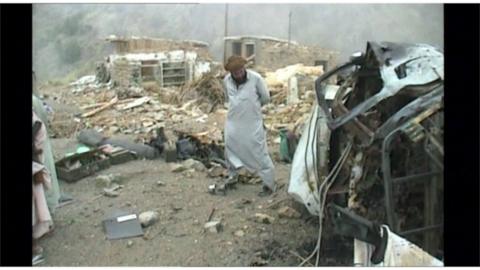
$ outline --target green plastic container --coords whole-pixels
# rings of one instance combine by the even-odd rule
[[[287,134],[287,130],[285,129],[281,129],[280,132],[279,137],[280,135],[280,144],[279,148],[280,152],[280,156],[281,160],[285,162],[290,163],[292,162],[292,159],[289,154],[289,150]]]

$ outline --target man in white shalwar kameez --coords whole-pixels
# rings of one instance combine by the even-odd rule
[[[238,169],[243,167],[251,173],[257,174],[263,180],[263,187],[260,196],[268,195],[275,191],[276,187],[274,171],[274,166],[267,149],[266,133],[264,128],[261,107],[270,101],[270,96],[263,78],[257,73],[251,70],[245,69],[246,60],[242,57],[238,56],[231,56],[225,66],[225,69],[230,72],[224,79],[225,98],[228,103],[228,112],[225,127],[225,155],[227,163],[229,167],[229,177],[228,182],[236,182]]]

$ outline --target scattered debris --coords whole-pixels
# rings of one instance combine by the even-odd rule
[[[104,187],[109,187],[113,184],[119,184],[121,183],[121,179],[119,175],[117,174],[109,174],[105,175],[98,175],[95,179],[97,186]]]
[[[249,266],[264,266],[268,264],[268,261],[264,259],[259,256],[255,256],[250,263]]]
[[[207,222],[210,222],[213,216],[216,209],[214,208],[216,207],[212,207],[212,210],[211,210],[209,215],[207,219]]]
[[[103,194],[108,197],[115,197],[119,196],[120,193],[116,190],[123,188],[123,185],[116,185],[116,183],[113,187],[109,188],[104,188],[103,190]]]
[[[278,205],[283,202],[288,200],[292,200],[291,199],[290,197],[285,197],[287,198],[284,198],[275,202],[271,202],[267,207],[266,205],[266,209],[274,209],[278,208]],[[279,188],[280,190],[280,185]]]
[[[242,230],[238,230],[234,232],[234,235],[238,237],[243,237],[245,234],[246,233]]]
[[[292,208],[287,206],[284,206],[278,210],[279,217],[284,218],[300,218],[301,216],[301,214],[299,212]]]
[[[183,207],[178,205],[171,205],[172,210],[175,212],[177,212],[183,209]]]
[[[129,103],[124,106],[120,107],[119,109],[124,111],[130,109],[143,105],[143,104],[148,102],[152,99],[151,98],[147,96],[135,100]]]
[[[196,171],[205,171],[205,166],[200,162],[196,160],[192,159],[187,159],[181,164],[183,165],[188,169],[194,169]]]
[[[164,186],[167,184],[164,182],[159,180],[159,181],[156,182],[157,186]]]
[[[204,229],[208,230],[210,232],[214,233],[218,233],[222,231],[223,227],[221,221],[211,221],[209,222],[208,222],[204,225]]]
[[[242,198],[241,200],[235,202],[234,207],[238,209],[242,209],[246,206],[244,205],[250,204],[253,202],[249,199]]]
[[[127,242],[127,247],[129,248],[133,246],[134,242],[130,240]]]
[[[183,171],[187,170],[187,167],[185,165],[181,164],[171,164],[170,167],[171,167],[171,171],[175,173],[183,172]]]
[[[272,224],[275,220],[276,219],[266,214],[258,213],[256,213],[254,217],[255,222],[260,223],[268,224]]]
[[[219,165],[215,164],[208,170],[208,176],[214,178],[219,177],[223,177],[227,175],[227,173],[226,169]]]

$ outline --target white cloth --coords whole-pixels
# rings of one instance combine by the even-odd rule
[[[238,86],[229,73],[224,79],[224,83],[225,97],[228,102],[228,112],[225,127],[225,156],[231,170],[235,170],[241,167],[245,167],[250,172],[258,175],[266,186],[273,189],[275,185],[274,166],[267,149],[266,133],[264,129],[261,107],[270,101],[270,96],[264,81],[258,73],[250,70],[246,70],[247,78],[246,82]]]
[[[374,246],[365,242],[355,239],[354,246],[354,266],[361,266],[365,267],[374,266],[397,267],[410,267],[415,266],[419,267],[432,266],[444,266],[443,262],[437,259],[414,244],[394,233],[389,230],[388,226],[384,225],[382,227],[386,228],[388,235],[387,245],[383,262],[377,264],[373,264],[369,261],[373,252]]]
[[[315,130],[315,124],[318,118],[326,117],[322,110],[319,107],[316,103],[305,125],[300,139],[296,148],[292,163],[288,190],[288,194],[291,196],[297,201],[304,204],[310,213],[310,214],[318,216],[319,212],[320,199],[317,192],[318,188],[315,173],[316,175],[315,160],[322,162],[320,159],[325,159],[325,155],[320,154],[320,157],[317,157],[317,141],[315,138],[319,132],[322,133],[329,132],[326,122],[320,121],[318,123],[317,130]],[[329,138],[329,135],[324,136]]]

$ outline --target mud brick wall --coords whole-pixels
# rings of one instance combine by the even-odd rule
[[[259,66],[271,69],[278,69],[290,65],[301,63],[308,66],[314,66],[316,61],[327,61],[327,70],[333,68],[337,63],[337,58],[339,53],[333,51],[329,51],[316,46],[306,46],[291,44],[289,48],[287,43],[281,43],[267,40],[263,40],[261,44],[261,49],[256,56],[256,61]]]
[[[130,40],[117,41],[111,42],[114,44],[116,52],[120,54],[129,53],[148,53],[164,51],[181,50],[191,51],[195,51],[201,58],[210,59],[209,51],[207,46],[202,46],[201,44],[197,44],[193,42],[185,41],[166,40],[160,39],[128,39]]]

